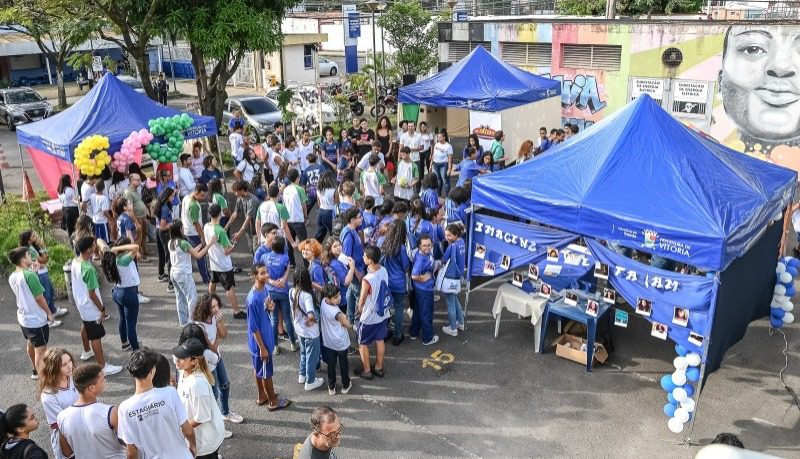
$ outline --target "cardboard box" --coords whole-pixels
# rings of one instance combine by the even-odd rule
[[[587,364],[587,352],[581,350],[582,345],[586,343],[586,339],[581,338],[573,335],[563,334],[552,343],[556,348],[556,355],[563,358],[585,365]],[[599,343],[595,343],[595,350],[593,356],[595,361],[602,364],[607,360],[608,354],[603,345]]]

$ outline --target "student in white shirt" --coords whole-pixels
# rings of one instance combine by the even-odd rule
[[[135,394],[119,405],[118,438],[127,445],[127,458],[141,457],[171,459],[193,459],[196,454],[195,432],[189,421],[186,411],[175,388],[171,387],[155,388],[152,383],[159,357],[154,351],[145,348],[131,354],[127,368],[135,380]]]
[[[102,180],[98,180],[95,186],[95,192],[89,197],[88,211],[92,219],[95,237],[102,240],[107,243],[112,240],[108,223],[112,215],[110,209],[110,203],[108,197],[104,195],[105,188],[105,184]]]
[[[207,244],[199,244],[194,248],[183,234],[183,225],[178,220],[170,224],[169,231],[170,238],[167,245],[170,256],[170,279],[174,286],[179,325],[184,326],[189,322],[197,301],[197,293],[195,284],[192,274],[192,257],[201,261],[207,252],[216,242],[216,237],[207,240]]]
[[[118,409],[114,406],[105,404],[97,401],[98,396],[102,395],[105,389],[105,376],[100,366],[96,364],[84,364],[75,369],[73,373],[73,384],[78,393],[78,400],[58,414],[57,421],[61,451],[68,457],[74,454],[76,458],[127,459],[126,449],[119,441],[116,433],[118,422]]]
[[[420,175],[424,177],[426,173],[425,169],[429,166],[430,162],[431,149],[432,145],[435,141],[435,137],[430,133],[426,121],[419,122],[421,147],[419,164],[418,165],[420,169]]]
[[[253,179],[260,171],[260,166],[257,162],[255,153],[250,147],[244,151],[244,158],[238,163],[234,173],[236,180],[245,180],[248,184],[252,183]]]
[[[378,155],[379,159],[378,168],[382,171],[386,167],[385,156],[381,151],[382,144],[378,141],[374,141],[372,145],[372,149],[371,154],[367,154],[360,160],[356,166],[357,171],[365,171],[369,166],[369,158],[373,155]]]
[[[302,131],[302,136],[301,141],[298,145],[300,158],[300,168],[301,172],[306,170],[309,166],[309,163],[307,159],[307,155],[315,153],[315,143],[311,140],[310,136],[310,132],[307,128]]]
[[[79,201],[72,183],[72,177],[68,174],[63,174],[60,179],[58,189],[57,189],[59,201],[62,207],[62,215],[63,213],[61,228],[67,231],[68,235],[71,237],[75,229],[75,224],[79,214]]]
[[[180,197],[182,198],[193,192],[195,188],[195,178],[191,169],[192,159],[192,155],[188,154],[181,154],[180,159],[181,166],[178,170],[177,179],[177,184]]]
[[[80,201],[81,213],[85,214],[89,212],[89,200],[92,194],[94,194],[94,187],[95,181],[100,179],[94,177],[86,177],[80,187]]]
[[[297,241],[303,241],[308,238],[306,224],[307,210],[306,204],[308,200],[305,190],[299,183],[300,179],[300,172],[296,169],[290,169],[287,176],[291,183],[284,188],[283,195],[283,201],[289,214],[288,222],[290,227],[294,234],[293,239]]]
[[[224,439],[225,433],[223,418],[213,393],[211,385],[214,378],[203,355],[205,348],[199,340],[193,338],[172,349],[172,353],[176,360],[176,367],[179,372],[179,376],[177,389],[181,401],[186,411],[188,421],[194,430],[196,446],[196,458],[207,459],[218,459],[218,451]]]
[[[320,359],[320,339],[319,316],[316,308],[313,287],[310,274],[308,269],[298,266],[294,273],[293,280],[294,287],[288,292],[291,303],[291,311],[294,329],[299,338],[300,344],[299,374],[298,382],[304,385],[305,391],[310,391],[321,387],[324,383],[324,379],[316,377],[316,369]]]
[[[409,147],[403,145],[400,149],[396,175],[392,180],[392,184],[394,184],[394,194],[396,198],[402,199],[408,201],[412,200],[416,196],[415,188],[420,176],[417,163],[410,158],[411,151]]]
[[[236,298],[235,283],[232,261],[230,255],[234,251],[236,239],[230,240],[224,228],[220,225],[221,209],[219,205],[213,203],[209,208],[208,213],[211,221],[204,226],[205,239],[209,241],[216,236],[216,242],[210,245],[208,251],[211,274],[211,280],[209,284],[209,293],[215,293],[217,283],[221,284],[234,312],[234,318],[246,319],[246,313],[240,309]]]
[[[61,348],[54,348],[48,350],[44,356],[39,372],[39,378],[37,394],[43,406],[47,422],[50,427],[50,440],[54,458],[63,459],[67,457],[62,451],[60,446],[57,419],[59,414],[77,400],[78,394],[73,384],[72,377],[74,366],[74,359],[69,352]]]
[[[453,150],[452,145],[448,142],[444,133],[440,132],[437,136],[437,141],[433,147],[433,151],[431,159],[430,170],[434,172],[438,179],[438,192],[441,196],[444,189],[444,197],[450,192],[450,175],[452,172],[452,162]]]
[[[368,161],[369,165],[367,169],[360,175],[362,193],[365,197],[369,196],[374,198],[376,207],[383,205],[383,201],[384,185],[386,184],[386,180],[382,173],[377,169],[380,162],[379,154],[373,153],[368,155],[369,159]]]
[[[341,300],[340,287],[332,283],[327,283],[323,288],[323,298],[320,308],[322,341],[324,350],[323,354],[326,362],[328,375],[328,390],[330,395],[335,395],[336,387],[336,365],[338,360],[340,375],[342,383],[341,394],[347,394],[352,387],[349,374],[348,355],[348,349],[350,345],[350,339],[348,331],[352,327],[346,316],[339,307]]]
[[[290,135],[286,139],[286,145],[282,152],[282,156],[284,161],[288,162],[290,167],[295,168],[300,168],[300,150],[297,146],[297,143],[294,137]]]
[[[231,148],[231,153],[236,163],[242,160],[244,151],[244,138],[242,134],[243,130],[243,126],[239,124],[235,124],[232,132],[229,136],[229,140]]]

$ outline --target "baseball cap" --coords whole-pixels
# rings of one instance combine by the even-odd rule
[[[202,356],[205,349],[203,345],[197,338],[191,338],[182,344],[172,349],[172,354],[177,358],[183,359],[193,357],[197,357]]]

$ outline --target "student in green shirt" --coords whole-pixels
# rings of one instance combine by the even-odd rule
[[[174,221],[169,228],[170,238],[167,246],[170,254],[170,278],[174,286],[179,325],[183,326],[189,323],[195,306],[197,302],[197,293],[195,284],[192,274],[192,258],[202,260],[212,245],[216,243],[216,236],[209,239],[205,245],[201,243],[194,248],[183,234],[183,224],[179,221]]]
[[[222,226],[227,228],[227,224],[231,215],[231,211],[229,207],[227,199],[222,189],[222,182],[218,177],[208,182],[209,191],[211,194],[211,203],[219,205],[222,210],[222,216],[220,222]]]
[[[505,138],[504,132],[502,130],[498,130],[495,134],[495,139],[491,146],[490,150],[493,156],[493,160],[498,169],[503,169],[505,166],[505,152],[504,148],[502,144]]]

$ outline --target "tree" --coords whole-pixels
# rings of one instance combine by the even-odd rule
[[[378,25],[386,31],[386,41],[397,50],[394,56],[394,61],[402,70],[404,74],[417,75],[427,73],[438,61],[438,34],[430,12],[424,9],[418,0],[398,0],[390,6],[378,21]]]
[[[81,5],[72,0],[3,0],[0,4],[0,22],[7,28],[23,34],[34,40],[41,51],[55,66],[59,108],[65,108],[67,104],[64,82],[64,71],[67,58],[73,50],[86,41],[98,23],[95,19],[84,20],[69,13],[70,8],[80,9]]]
[[[556,8],[559,13],[569,15],[592,16],[603,15],[605,12],[606,4],[606,0],[562,0],[556,3]]]
[[[163,25],[166,32],[185,37],[189,43],[192,63],[196,74],[196,83],[201,113],[212,116],[220,123],[226,94],[226,86],[239,66],[246,52],[250,50],[268,53],[279,50],[282,45],[281,23],[287,10],[296,5],[299,0],[196,0],[192,2],[181,0],[165,0],[169,12]]]

